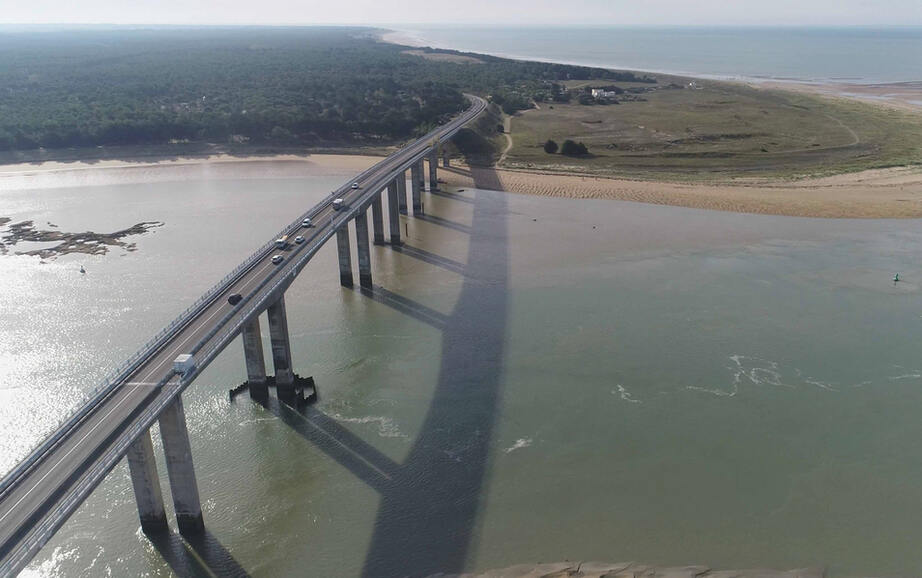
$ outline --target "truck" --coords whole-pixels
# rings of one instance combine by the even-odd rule
[[[344,199],[342,198],[337,198],[333,200],[332,205],[333,209],[336,211],[340,210],[344,205]]]
[[[180,354],[174,359],[173,366],[174,372],[180,374],[184,374],[195,368],[195,361],[193,355],[189,354]]]

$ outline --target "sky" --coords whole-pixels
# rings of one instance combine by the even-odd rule
[[[518,25],[600,25],[617,26],[672,25],[758,25],[777,26],[922,25],[922,0],[464,0],[460,2],[448,0],[206,0],[0,0],[0,24],[56,23],[107,24],[263,24],[271,25],[352,24],[387,26],[434,24],[499,26]]]

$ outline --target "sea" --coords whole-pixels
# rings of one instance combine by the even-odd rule
[[[200,541],[184,541],[176,533],[151,541],[141,533],[126,465],[119,465],[37,556],[23,576],[417,576],[565,560],[625,561],[724,568],[826,566],[830,576],[915,576],[922,570],[922,483],[922,357],[922,231],[917,220],[832,220],[740,214],[614,201],[549,198],[451,187],[441,195],[424,195],[428,219],[405,218],[404,249],[373,248],[374,296],[340,287],[333,244],[320,251],[286,294],[295,371],[315,378],[320,400],[302,412],[227,394],[246,377],[241,343],[233,342],[183,395],[207,533]],[[111,232],[145,220],[165,224],[102,256],[66,255],[51,260],[11,253],[0,258],[0,469],[6,471],[112,369],[284,224],[352,176],[346,171],[295,171],[290,163],[252,162],[122,170],[94,168],[0,177],[0,216],[66,231]],[[157,431],[153,431],[167,507],[169,489]]]
[[[392,39],[398,42],[525,59],[674,74],[716,79],[759,80],[865,84],[922,81],[922,26],[813,28],[809,27],[599,27],[561,28],[430,26],[397,27]]]

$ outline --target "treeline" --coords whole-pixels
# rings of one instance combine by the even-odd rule
[[[528,98],[528,94],[567,79],[618,79],[618,73],[591,68],[515,61],[478,55],[482,64],[465,64],[432,60],[404,53],[405,48],[377,42],[367,29],[325,28],[176,28],[172,29],[2,33],[0,39],[0,150],[167,143],[180,141],[239,142],[293,145],[350,144],[392,142],[423,133],[465,107],[464,91]]]

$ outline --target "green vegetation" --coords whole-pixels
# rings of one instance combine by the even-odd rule
[[[367,28],[173,28],[169,29],[0,33],[0,151],[74,147],[211,143],[325,147],[341,145],[375,145],[392,143],[423,133],[466,106],[462,91],[492,94],[509,112],[530,107],[533,100],[560,91],[561,82],[574,79],[598,80],[637,79],[632,74],[556,64],[521,62],[486,56],[468,57],[452,51],[408,51],[403,47],[378,42]]]
[[[545,143],[543,148],[546,153],[551,154],[555,154],[559,148],[557,142],[549,138]]]
[[[660,85],[620,84],[619,106],[587,106],[559,103],[552,109],[548,106],[518,114],[511,122],[512,149],[506,155],[505,166],[568,172],[658,179],[691,180],[711,180],[728,177],[787,177],[825,174],[922,163],[922,115],[843,99],[831,99],[798,93],[757,89],[737,84],[698,81],[695,88],[682,88],[677,79],[663,78]],[[592,150],[592,155],[548,157],[543,148],[547,139],[583,142]],[[584,88],[598,84],[575,82],[569,84],[573,94],[585,94]]]
[[[574,157],[584,156],[589,154],[587,146],[581,142],[578,143],[572,140],[566,139],[561,146],[560,151],[562,155]]]

